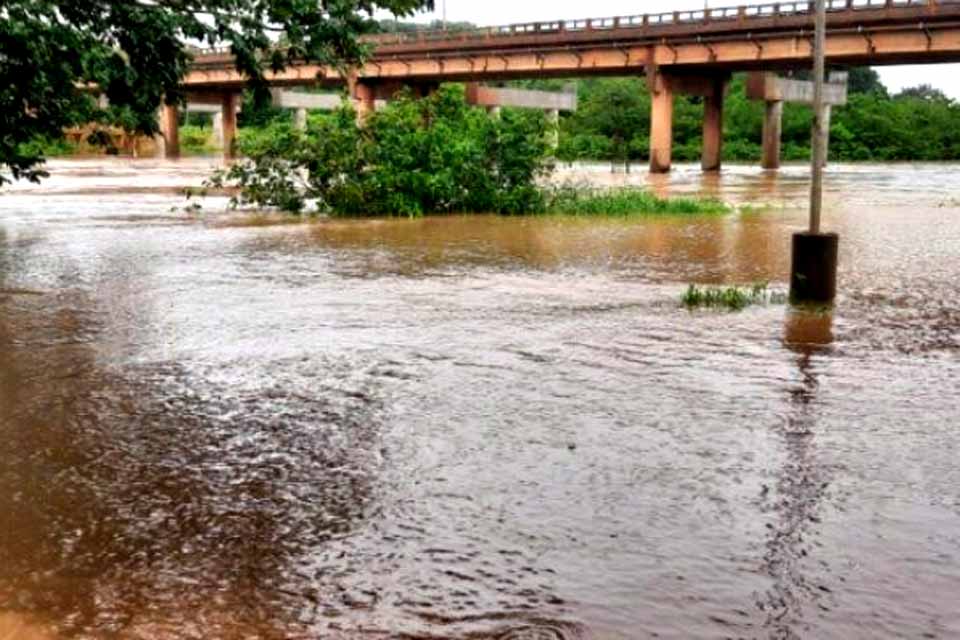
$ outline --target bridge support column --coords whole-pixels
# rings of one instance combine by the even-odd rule
[[[648,75],[648,82],[651,93],[650,167],[650,173],[666,173],[670,171],[672,162],[672,124],[674,100],[673,88],[669,80],[661,73],[655,72]]]
[[[547,144],[550,151],[555,154],[559,147],[560,140],[559,119],[559,109],[552,109],[547,111],[546,115],[547,123]]]
[[[763,124],[762,157],[762,168],[769,170],[779,169],[781,161],[781,137],[783,106],[783,101],[765,101],[765,114]]]
[[[356,111],[358,124],[363,124],[367,117],[375,111],[375,107],[376,93],[373,86],[353,79],[349,83],[349,91],[354,103],[354,107]]]
[[[160,112],[160,129],[163,140],[162,148],[163,156],[169,159],[177,158],[180,156],[179,133],[178,129],[179,125],[179,110],[177,105],[162,104]]]
[[[722,159],[723,125],[723,109],[726,84],[725,80],[714,80],[712,89],[704,98],[703,144],[702,149],[701,166],[703,171],[720,171]]]
[[[304,108],[297,108],[294,114],[294,124],[295,128],[302,131],[307,129],[307,110]]]
[[[213,137],[217,145],[222,149],[223,147],[223,121],[222,112],[218,111],[212,115],[212,131]]]
[[[224,158],[231,159],[235,157],[235,141],[237,125],[237,108],[238,98],[237,94],[229,93],[225,93],[222,98],[221,120],[222,138],[222,145]]]

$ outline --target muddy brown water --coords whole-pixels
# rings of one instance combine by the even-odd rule
[[[54,162],[49,182],[5,188],[0,198],[0,637],[33,639],[312,638],[628,639],[639,638],[954,638],[960,636],[960,184],[957,165],[833,166],[828,170],[825,226],[841,233],[840,300],[833,314],[798,313],[776,304],[735,313],[686,311],[677,303],[687,283],[758,282],[785,289],[790,233],[804,226],[805,168],[791,166],[776,176],[737,166],[711,179],[686,166],[665,178],[613,175],[603,166],[566,169],[563,175],[600,184],[633,182],[666,194],[700,193],[769,207],[726,216],[617,222],[483,216],[290,224],[275,217],[222,213],[222,199],[207,203],[205,216],[184,215],[178,188],[201,180],[206,162],[92,161]]]

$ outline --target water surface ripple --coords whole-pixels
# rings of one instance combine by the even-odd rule
[[[17,184],[0,194],[0,637],[35,639],[376,638],[533,640],[667,638],[945,638],[960,637],[960,477],[956,428],[960,407],[960,192],[950,165],[830,166],[825,226],[841,233],[841,297],[834,314],[796,312],[777,304],[736,313],[688,312],[677,304],[685,284],[767,281],[785,289],[790,233],[804,226],[805,169],[791,166],[776,176],[745,167],[728,168],[719,179],[682,166],[668,177],[614,175],[601,166],[566,168],[563,177],[601,184],[636,182],[663,194],[706,194],[763,207],[729,216],[620,222],[486,216],[298,223],[258,215],[222,213],[219,199],[201,216],[182,214],[178,188],[201,181],[208,162],[57,161],[46,184]]]

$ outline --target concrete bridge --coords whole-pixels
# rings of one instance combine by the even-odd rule
[[[273,86],[346,87],[360,117],[374,109],[376,100],[388,98],[405,85],[424,95],[445,81],[487,82],[526,78],[645,75],[652,97],[650,159],[652,172],[667,172],[671,167],[673,102],[675,93],[703,96],[705,108],[702,168],[715,171],[721,164],[723,100],[727,82],[734,71],[784,71],[811,66],[814,18],[812,1],[792,2],[584,20],[542,22],[452,31],[419,31],[371,36],[367,40],[375,47],[369,62],[345,76],[329,66],[298,63],[266,77]],[[827,60],[832,65],[877,65],[960,62],[960,0],[828,0]],[[199,51],[184,82],[190,101],[222,103],[224,128],[233,128],[237,94],[247,82],[234,68],[232,55],[225,50]],[[174,108],[165,108],[165,132],[176,119]],[[230,129],[224,139],[233,139]]]

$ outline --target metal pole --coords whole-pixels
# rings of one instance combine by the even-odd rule
[[[814,71],[813,132],[812,169],[809,231],[814,234],[819,233],[822,207],[823,181],[823,169],[825,157],[824,104],[825,56],[826,12],[826,0],[816,0],[815,38],[814,43]]]

